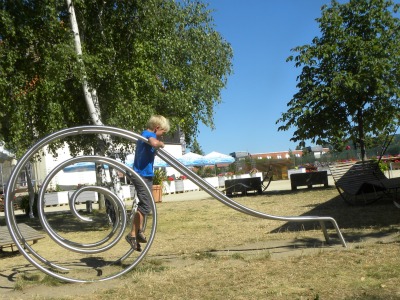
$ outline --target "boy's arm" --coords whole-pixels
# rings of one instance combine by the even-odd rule
[[[154,148],[164,148],[164,146],[165,146],[163,142],[158,140],[158,139],[151,137],[148,140],[149,144]]]

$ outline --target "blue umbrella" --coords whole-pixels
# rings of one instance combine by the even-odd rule
[[[212,162],[212,164],[231,163],[232,163],[236,160],[231,156],[214,151],[204,156],[205,159]]]
[[[168,164],[163,160],[161,159],[157,156],[156,155],[154,162],[154,167],[167,167],[170,165]]]
[[[186,166],[202,166],[215,164],[211,160],[207,159],[203,156],[195,153],[190,152],[185,154],[181,157],[177,158],[180,162]],[[154,162],[154,167],[169,167],[169,164],[168,164],[163,160],[156,156]],[[133,165],[134,155],[128,155],[125,161],[125,164],[132,167]]]
[[[200,166],[211,165],[212,163],[211,161],[207,159],[203,156],[195,153],[190,152],[185,154],[181,157],[177,159],[184,164],[186,166]]]
[[[63,171],[67,173],[70,172],[77,172],[90,171],[94,171],[95,169],[95,163],[91,162],[81,162],[70,165],[64,168]],[[107,169],[108,169],[108,166],[106,165],[103,166]]]
[[[128,154],[125,159],[125,165],[129,166],[129,167],[133,168],[134,158],[134,154]]]
[[[170,166],[167,163],[162,160],[157,156],[156,155],[154,162],[154,167],[165,167]],[[134,154],[130,154],[126,156],[125,161],[125,165],[129,166],[129,167],[133,168],[134,158]]]

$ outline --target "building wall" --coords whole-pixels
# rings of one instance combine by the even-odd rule
[[[55,157],[49,153],[47,145],[43,150],[43,155],[40,160],[35,162],[33,167],[36,180],[34,185],[37,187],[41,185],[45,179],[48,173],[52,170],[58,165],[71,157],[69,149],[67,145],[62,148],[57,150],[57,157]],[[59,172],[53,179],[50,183],[48,187],[51,189],[55,189],[57,185],[61,184],[61,177],[63,172]]]
[[[16,160],[12,159],[10,160],[4,160],[0,165],[1,184],[0,188],[1,192],[3,192],[14,167],[16,163]]]
[[[291,153],[288,151],[272,152],[262,153],[250,154],[251,158],[254,159],[286,159],[290,158],[290,155],[293,155],[297,157],[301,157],[303,155],[303,151],[301,150],[292,150]],[[315,151],[314,154],[316,158],[318,158],[323,154],[329,152],[329,148],[322,148],[318,150],[320,151]]]
[[[165,150],[176,158],[182,157],[182,146],[179,144],[166,144],[164,150]],[[174,176],[174,175],[179,178],[180,174],[178,171],[171,167],[167,167],[165,169],[168,177],[169,176]]]
[[[41,160],[36,162],[34,165],[34,169],[36,180],[35,184],[39,186],[42,184],[48,174],[57,166],[61,163],[71,158],[70,152],[68,146],[66,145],[61,149],[57,150],[57,157],[54,157],[48,152],[47,147],[43,150],[44,155]],[[96,175],[94,171],[86,171],[66,172],[60,171],[51,181],[47,188],[52,189],[56,189],[57,186],[86,185],[94,184],[96,181]],[[177,158],[182,156],[182,147],[178,144],[167,144],[164,149]],[[181,175],[171,167],[167,167],[166,170],[168,176],[175,174],[178,176]]]

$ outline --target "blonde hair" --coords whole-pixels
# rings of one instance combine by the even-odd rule
[[[167,132],[171,129],[170,128],[169,120],[164,117],[165,116],[159,115],[154,115],[152,116],[151,116],[147,124],[147,128],[153,130],[158,126]]]

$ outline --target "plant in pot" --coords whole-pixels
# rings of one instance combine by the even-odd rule
[[[162,196],[163,186],[163,182],[167,180],[167,178],[166,171],[163,169],[155,169],[154,172],[153,183],[153,187],[152,192],[155,202],[162,202]]]

